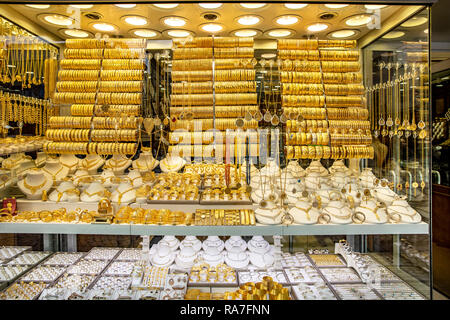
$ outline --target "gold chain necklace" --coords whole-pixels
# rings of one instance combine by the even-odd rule
[[[50,172],[50,171],[45,168],[42,168],[43,170],[52,176],[54,182],[56,179],[56,177],[59,172],[65,167],[61,166],[59,170],[54,174]]]
[[[298,209],[304,211],[306,215],[308,220],[311,220],[309,212],[312,208],[312,206],[311,206],[307,209],[306,209],[295,207]]]
[[[363,208],[368,210],[374,213],[378,221],[380,221],[380,218],[377,212],[380,207],[377,206],[376,205],[374,209],[369,208],[364,206],[360,206],[360,208]]]
[[[47,182],[48,181],[44,179],[44,181],[40,184],[35,186],[31,185],[26,182],[26,179],[24,179],[23,182],[24,187],[29,190],[30,190],[32,195],[36,193],[36,191],[43,187]]]
[[[334,214],[328,210],[327,209],[328,213],[337,218],[340,219],[344,220],[349,218],[351,217],[351,213],[345,216],[341,216]],[[334,207],[330,206],[326,207],[329,208],[333,208],[339,210],[341,210],[341,208]]]
[[[123,192],[121,192],[117,190],[117,191],[119,194],[118,198],[118,202],[119,206],[121,204],[121,200],[124,194],[128,192],[133,190],[133,188],[131,188]]]
[[[105,192],[103,189],[103,191],[93,192],[95,193],[90,193],[86,190],[85,189],[84,193],[91,197],[95,195],[97,195],[101,197],[104,196]]]

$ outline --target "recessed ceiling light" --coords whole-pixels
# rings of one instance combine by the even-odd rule
[[[276,29],[268,32],[267,34],[272,37],[287,37],[291,35],[292,33],[292,31],[291,30],[283,29]]]
[[[73,7],[79,9],[89,9],[93,7],[93,4],[77,5],[71,4],[70,7]]]
[[[425,28],[424,33],[428,34],[429,30],[427,28],[426,30]]]
[[[300,19],[298,16],[292,15],[283,15],[285,16],[281,16],[276,19],[276,23],[280,25],[291,25],[296,23],[300,21]]]
[[[46,9],[50,8],[50,5],[44,4],[26,4],[25,6],[35,9]]]
[[[325,4],[326,7],[334,9],[338,9],[343,8],[348,6],[348,4]]]
[[[355,35],[356,33],[356,31],[354,30],[337,30],[339,31],[335,31],[329,34],[333,38],[347,38]]]
[[[96,29],[100,31],[110,32],[115,30],[115,27],[113,25],[106,23],[95,23],[91,26]]]
[[[268,59],[272,59],[276,57],[276,53],[263,53],[265,54],[261,54],[261,58]]]
[[[250,29],[241,29],[243,30],[238,30],[233,33],[235,36],[240,37],[253,37],[257,35],[258,33],[258,31]]]
[[[256,9],[261,8],[267,5],[265,4],[267,3],[240,3],[241,6],[248,9]]]
[[[84,38],[88,37],[90,34],[87,32],[83,30],[75,29],[66,29],[62,32],[67,35],[71,37]]]
[[[372,21],[372,17],[371,15],[361,14],[359,15],[352,16],[347,19],[346,19],[345,23],[350,26],[360,26],[365,25]]]
[[[69,26],[73,24],[74,23],[74,19],[71,18],[63,15],[55,14],[43,14],[42,17],[45,22],[55,25],[64,26]]]
[[[286,8],[291,9],[300,9],[305,7],[309,4],[297,3],[288,3],[284,4]]]
[[[172,9],[178,6],[180,4],[176,3],[167,3],[163,4],[152,4],[156,7],[166,9]]]
[[[319,32],[327,29],[328,27],[328,25],[327,24],[319,23],[314,23],[316,24],[309,25],[307,28],[308,31],[313,32]]]
[[[405,32],[401,31],[392,31],[388,33],[383,36],[382,38],[387,39],[393,39],[401,37],[405,35]]]
[[[146,18],[138,16],[126,16],[122,19],[128,24],[138,26],[142,26],[147,24],[148,22]]]
[[[137,5],[135,4],[115,4],[115,6],[126,9],[133,8]]]
[[[147,29],[137,29],[132,31],[133,34],[139,37],[146,38],[153,38],[158,36],[159,34],[159,33],[153,30]]]
[[[219,24],[212,23],[208,23],[201,26],[201,29],[208,32],[213,33],[219,32],[219,31],[223,30],[223,26]]]
[[[374,10],[381,9],[387,7],[387,5],[365,5],[366,8],[370,10]]]
[[[219,8],[224,4],[220,3],[199,3],[199,6],[206,9],[215,9]]]
[[[411,18],[402,24],[400,25],[403,27],[413,27],[421,25],[427,22],[429,20],[425,17],[413,17]]]
[[[165,24],[172,27],[181,27],[185,25],[186,23],[187,22],[183,19],[179,17],[175,17],[174,16],[170,17],[167,17],[163,18],[163,20],[164,24]]]
[[[166,33],[170,36],[173,37],[187,37],[192,34],[188,31],[184,30],[170,30]]]
[[[237,22],[242,25],[253,25],[258,24],[261,20],[262,19],[257,16],[249,15],[245,15],[247,16],[242,16],[238,18]]]

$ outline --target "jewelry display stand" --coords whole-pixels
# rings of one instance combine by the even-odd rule
[[[82,168],[88,171],[89,175],[91,175],[96,174],[99,168],[104,165],[105,161],[104,159],[97,155],[88,155],[83,159],[81,161],[80,168]]]
[[[55,190],[50,193],[48,197],[50,201],[59,202],[76,202],[80,201],[80,192],[71,181],[62,181]]]
[[[72,154],[62,154],[59,158],[59,160],[63,166],[67,167],[69,170],[69,174],[73,174],[78,169],[80,165],[81,159]]]
[[[47,159],[46,163],[41,169],[47,173],[51,176],[54,182],[60,181],[67,177],[69,173],[69,168],[65,167],[61,163],[58,159]]]
[[[97,182],[93,182],[84,190],[83,191],[80,196],[80,200],[83,202],[92,203],[96,203],[100,201],[101,199],[105,198],[109,198],[109,193],[101,183]]]
[[[22,192],[26,195],[27,199],[34,200],[41,199],[44,191],[47,192],[50,190],[53,185],[53,179],[50,175],[39,169],[34,169],[36,170],[31,170],[27,173],[23,179],[18,181],[17,185]]]
[[[168,155],[164,159],[160,161],[159,165],[162,171],[163,172],[167,173],[168,172],[177,172],[183,168],[186,163],[186,160],[178,156]]]
[[[127,168],[132,164],[132,161],[124,156],[125,155],[120,155],[114,154],[110,159],[106,160],[104,167],[106,169],[111,169],[114,173],[116,175],[122,175]]]
[[[112,202],[120,204],[125,204],[130,203],[135,201],[136,197],[136,191],[132,186],[130,183],[126,182],[127,183],[121,183],[117,188],[117,189],[112,192],[111,197]]]
[[[138,159],[134,160],[132,164],[133,168],[140,171],[140,172],[144,172],[151,171],[158,166],[159,162],[159,161],[154,158],[152,153],[149,151],[144,151],[146,152],[141,152]]]

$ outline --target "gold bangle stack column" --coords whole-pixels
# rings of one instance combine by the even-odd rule
[[[244,121],[244,117],[249,111],[252,115],[258,110],[256,89],[255,72],[253,64],[254,51],[252,38],[225,37],[196,37],[191,40],[183,41],[174,39],[172,71],[171,118],[171,131],[181,129],[189,132],[171,132],[169,137],[170,143],[178,145],[169,147],[169,151],[177,149],[185,156],[191,156],[196,155],[211,156],[212,146],[193,146],[195,142],[205,144],[211,144],[214,138],[212,132],[203,132],[215,128],[223,133],[216,136],[215,151],[220,150],[224,156],[226,136],[233,133],[225,133],[227,129],[255,129],[259,126],[256,120]],[[203,149],[194,152],[195,147]],[[252,152],[257,152],[256,146]],[[221,140],[216,139],[221,136]]]
[[[68,39],[64,53],[65,58],[61,62],[61,69],[58,73],[57,92],[54,97],[56,103],[71,103],[71,116],[67,117],[63,116],[52,117],[49,122],[50,129],[46,133],[48,139],[54,141],[44,145],[44,150],[49,153],[96,154],[106,155],[115,154],[129,155],[136,153],[139,127],[142,122],[141,110],[145,48],[145,40],[137,39],[90,39],[86,40]]]
[[[372,140],[365,101],[359,59],[359,50],[347,50],[356,46],[356,41],[350,40],[310,40],[290,39],[278,41],[278,53],[282,63],[281,79],[282,85],[282,105],[284,114],[290,119],[286,124],[286,135],[287,155],[288,159],[332,159],[355,158],[373,158]]]

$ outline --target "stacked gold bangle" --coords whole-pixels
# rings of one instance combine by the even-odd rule
[[[301,121],[293,120],[287,120],[286,125],[287,131],[297,131],[301,129],[304,132],[327,132],[328,126],[328,122],[325,120],[305,120]]]
[[[213,119],[196,119],[191,121],[185,120],[179,120],[175,122],[170,122],[170,128],[172,131],[178,129],[184,129],[190,131],[203,131],[213,129]],[[236,124],[236,119],[216,119],[215,124],[215,128],[219,130],[234,129],[238,128]],[[254,120],[244,122],[242,129],[254,129],[258,128],[258,121]]]
[[[183,145],[177,144],[179,145],[169,146],[168,148],[168,152],[178,155],[181,157],[203,156],[205,158],[222,156],[223,158],[225,155],[225,144],[194,145],[188,145],[190,144]],[[249,146],[249,155],[253,157],[259,155],[259,144],[234,144],[229,146],[230,148],[230,153],[234,153],[236,147],[240,150],[246,150],[247,146]]]
[[[122,39],[111,38],[107,39],[66,39],[66,48],[73,49],[78,49],[91,48],[95,49],[100,48],[128,48],[126,49],[133,48],[143,48],[145,44],[145,39]]]
[[[374,155],[374,150],[372,146],[341,146],[337,147],[321,146],[286,146],[286,155],[288,159],[312,159],[316,160],[321,159],[351,159],[358,158],[362,159],[366,158],[373,159]]]
[[[326,84],[340,84],[353,83],[357,84],[362,82],[362,77],[361,73],[352,72],[344,73],[331,73],[309,72],[302,72],[286,71],[282,71],[281,74],[281,82],[286,83],[321,83],[323,76],[323,82]]]
[[[293,107],[297,106],[302,107],[323,107],[325,104],[325,100],[324,96],[320,96],[318,95],[314,96],[310,95],[282,95],[282,107]],[[361,96],[326,96],[326,103],[327,107],[343,107],[347,106],[356,107],[361,107],[365,104],[365,99]]]
[[[325,146],[329,144],[329,134],[326,132],[322,133],[306,132],[297,133],[299,132],[295,133],[286,133],[286,144],[289,145],[323,145]]]
[[[174,144],[211,144],[214,140],[214,133],[209,131],[210,132],[182,132],[176,131],[169,133],[169,143]],[[215,139],[216,143],[225,143],[228,137],[229,141],[231,139],[232,143],[239,143],[238,139],[235,138],[237,134],[234,132],[232,133],[225,133],[220,135],[216,133]],[[248,137],[250,143],[259,143],[259,135],[255,132],[251,132],[248,131],[239,133],[239,137],[240,141],[244,141]]]
[[[49,123],[50,128],[91,128],[92,126],[96,129],[110,129],[121,128],[136,129],[140,121],[140,117],[122,117],[118,118],[112,117],[82,117],[60,116],[55,116],[50,118]]]
[[[321,61],[357,61],[359,58],[359,51],[355,50],[337,50],[329,51],[323,50],[319,52],[318,50],[300,50],[297,49],[293,50],[278,50],[280,59],[294,59],[314,61],[319,61],[319,57]]]
[[[322,71],[327,73],[332,72],[332,73],[339,72],[337,73],[346,72],[358,72],[361,67],[360,63],[357,61],[325,61],[321,62],[317,61],[295,60],[283,60],[281,66],[281,70],[284,71],[310,72],[320,72],[321,68]]]
[[[223,48],[229,47],[233,48],[238,47],[253,47],[253,38],[245,37],[215,37],[214,39],[210,37],[196,37],[189,39],[173,39],[173,43],[175,48],[191,48],[198,47],[196,48],[208,47]]]
[[[317,84],[283,83],[282,86],[282,94],[291,95],[322,95],[325,88],[325,95],[339,96],[346,95],[360,95],[364,93],[364,86],[360,84],[346,84],[342,85],[336,84],[327,84],[323,85],[321,84]]]
[[[258,111],[259,111],[259,107],[256,105],[242,105],[238,106],[215,106],[215,114],[217,118],[243,118],[248,111],[253,114]],[[213,114],[213,109],[207,106],[199,107],[170,107],[170,114],[178,118],[181,114],[191,112],[195,118],[212,118]]]
[[[316,50],[315,49],[331,47],[332,48],[355,48],[357,43],[356,44],[356,40],[331,40],[303,39],[282,39],[278,41],[278,49],[283,50],[288,49]]]

